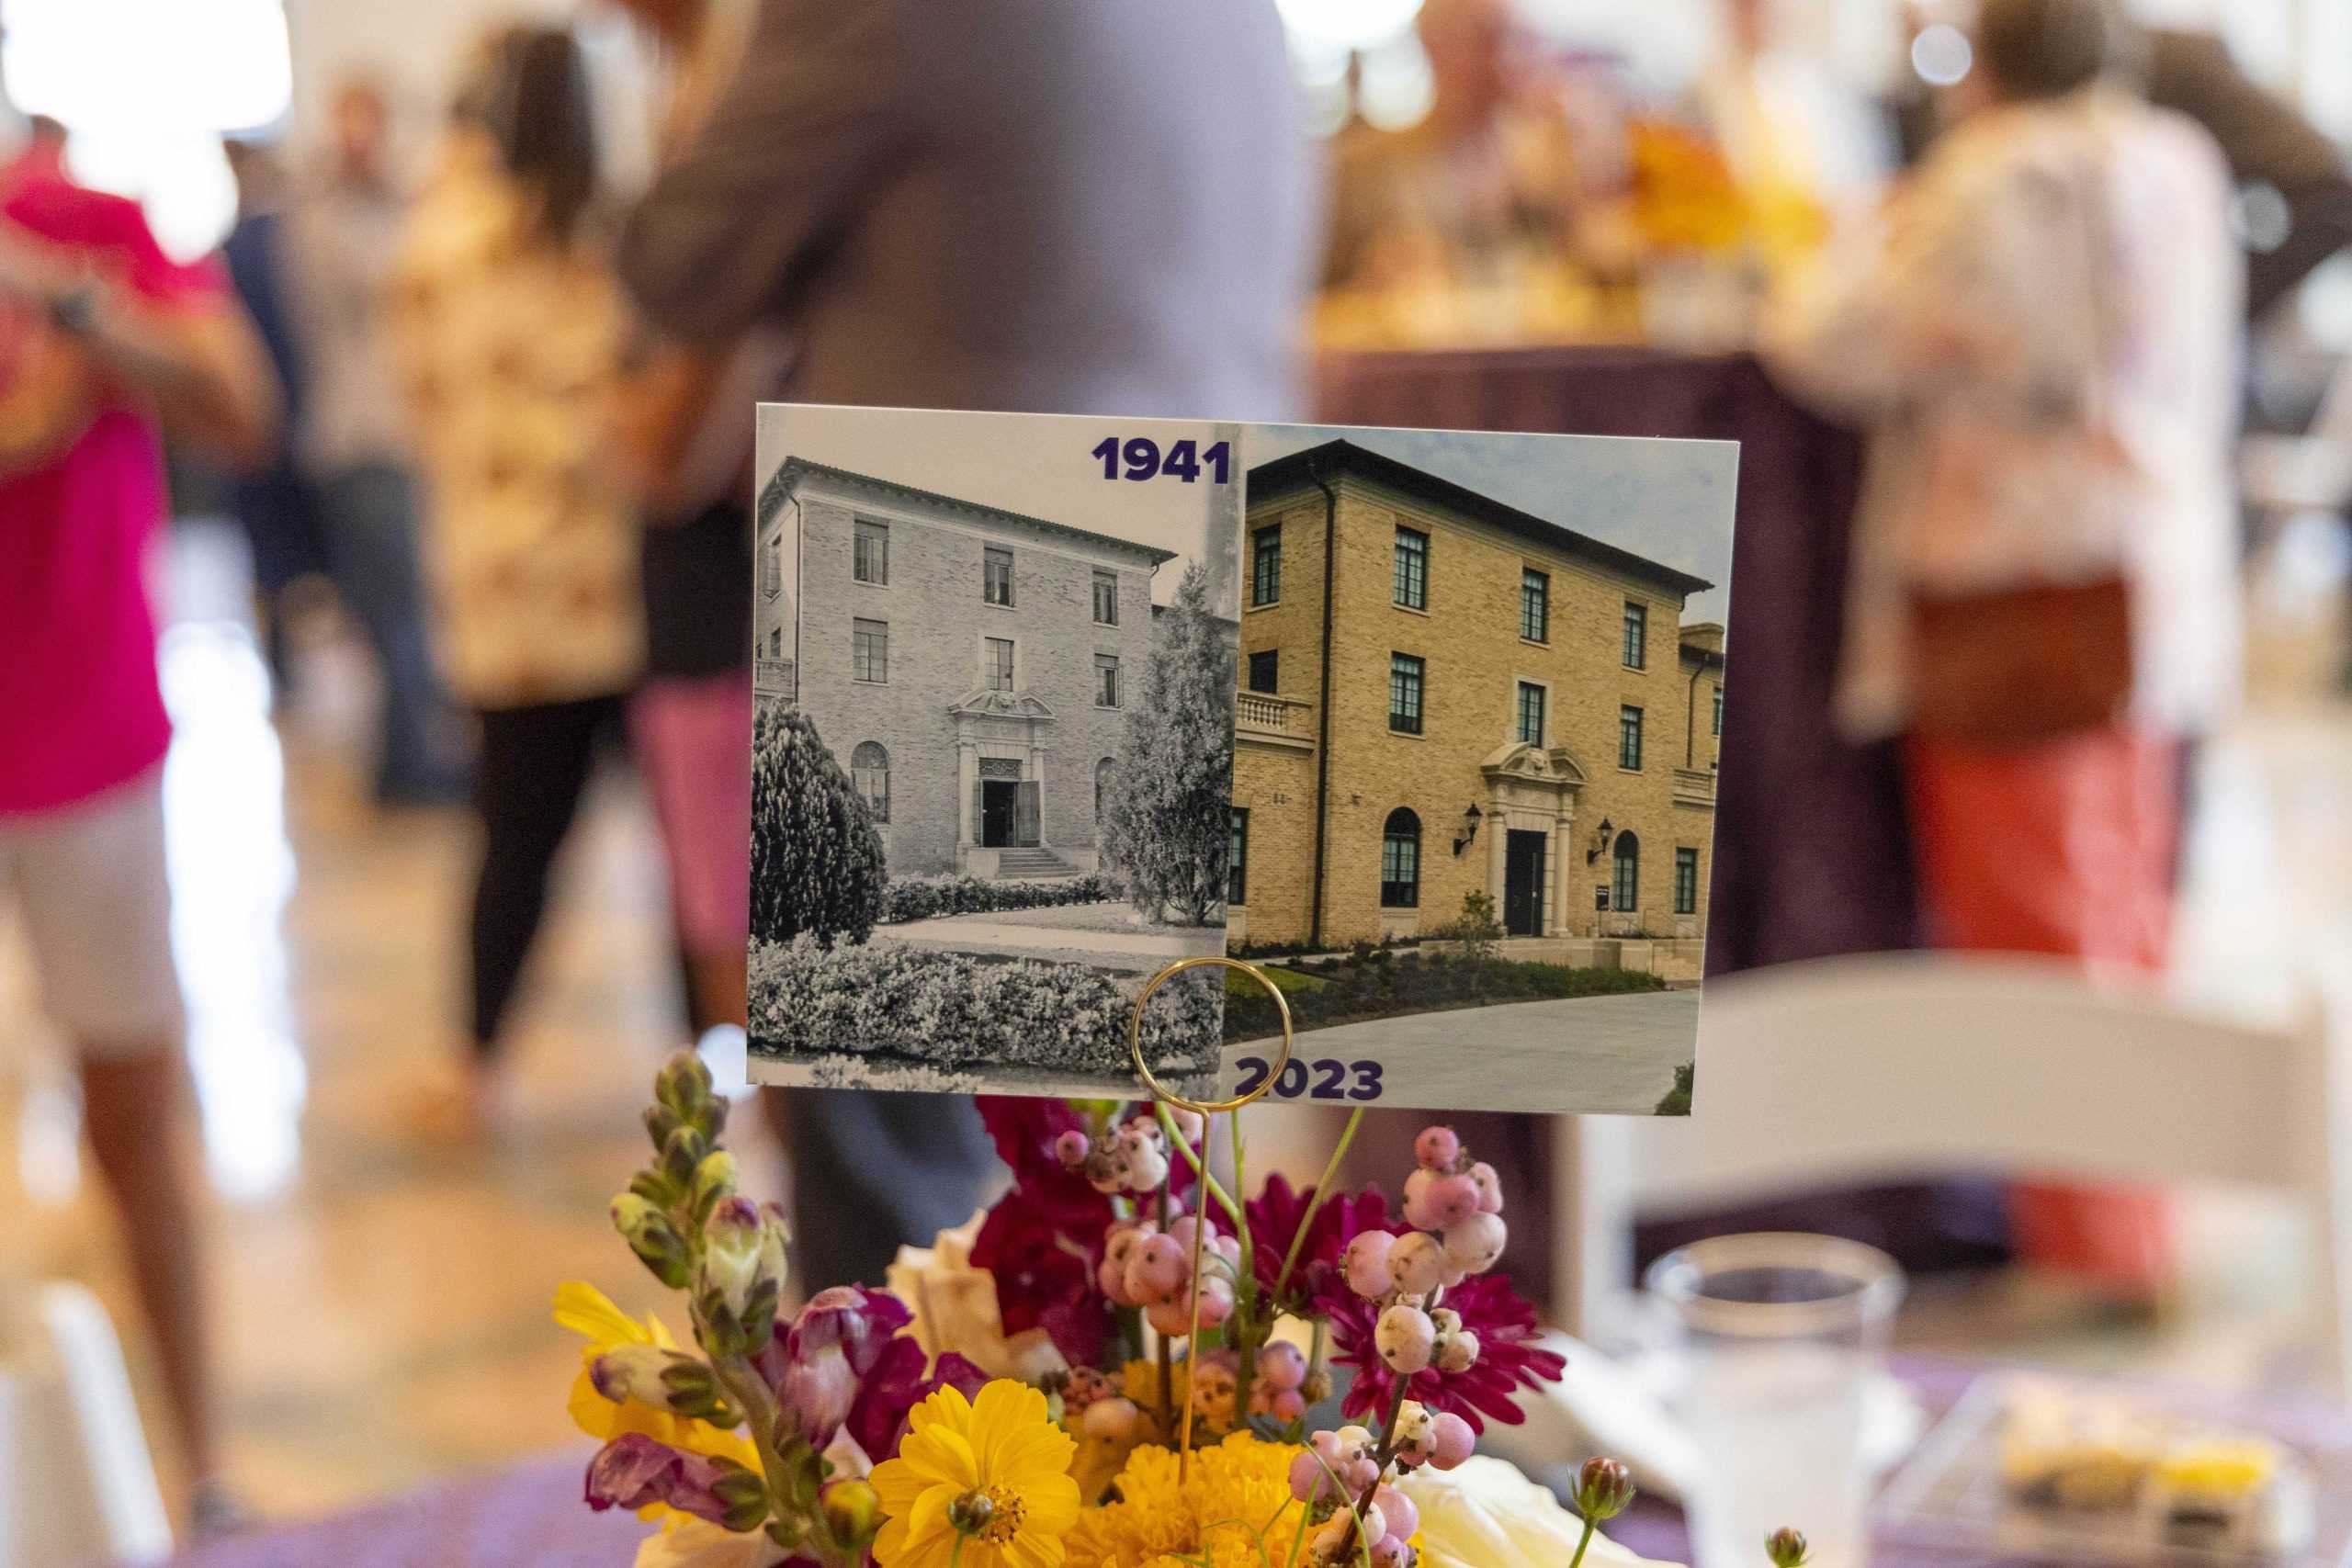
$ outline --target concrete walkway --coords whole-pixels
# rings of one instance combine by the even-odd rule
[[[1173,931],[1108,931],[1059,929],[998,919],[985,914],[938,918],[875,928],[872,942],[893,942],[932,950],[1073,963],[1148,975],[1182,957],[1223,953],[1226,936],[1221,926]]]
[[[1336,1100],[1334,1104],[1541,1112],[1650,1113],[1672,1086],[1675,1069],[1694,1056],[1699,992],[1685,990],[1514,1003],[1389,1018],[1301,1033],[1295,1040],[1294,1059],[1307,1064],[1331,1059],[1349,1066],[1339,1086],[1344,1091],[1360,1082],[1352,1064],[1367,1060],[1379,1064],[1380,1096],[1376,1101]],[[1223,1094],[1235,1094],[1244,1058],[1278,1058],[1279,1038],[1227,1047]],[[1329,1077],[1310,1068],[1306,1076],[1308,1089]]]

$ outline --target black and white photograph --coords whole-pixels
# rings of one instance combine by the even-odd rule
[[[1136,1086],[1127,1033],[1135,996],[1170,962],[1225,952],[1239,592],[1239,427],[1191,423],[766,405],[759,420],[750,1023],[752,1076],[765,1083],[1066,1095],[1128,1093]],[[1171,1090],[1204,1095],[1216,1084],[1224,989],[1216,974],[1182,975],[1156,993],[1144,1024],[1146,1059]]]

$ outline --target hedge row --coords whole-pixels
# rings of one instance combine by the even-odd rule
[[[956,953],[886,943],[829,950],[804,937],[788,944],[755,944],[750,972],[751,1033],[763,1047],[797,1054],[881,1054],[967,1066],[999,1064],[1122,1077],[1132,1070],[1126,1033],[1133,995],[1110,974],[1080,965],[1033,961],[989,962]],[[1193,1071],[1214,1064],[1220,986],[1215,975],[1182,975],[1158,993],[1144,1022],[1144,1048],[1154,1067]]]
[[[1289,966],[1327,983],[1288,991],[1285,995],[1296,1027],[1305,1030],[1370,1019],[1462,1007],[1661,990],[1666,983],[1653,975],[1634,970],[1571,967],[1560,964],[1411,953],[1398,957],[1376,949],[1368,955],[1304,963]],[[1272,999],[1253,987],[1249,993],[1228,997],[1224,1034],[1228,1041],[1267,1037],[1281,1032]]]
[[[1105,901],[1119,896],[1109,882],[1097,874],[1040,882],[998,881],[967,876],[892,879],[885,889],[879,923],[893,924],[945,916],[1044,908]]]

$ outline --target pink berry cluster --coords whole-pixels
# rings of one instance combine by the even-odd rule
[[[1408,1400],[1399,1409],[1388,1449],[1391,1468],[1383,1466],[1383,1449],[1368,1429],[1356,1425],[1315,1434],[1293,1462],[1289,1477],[1293,1496],[1309,1507],[1321,1523],[1311,1541],[1316,1559],[1324,1563],[1358,1562],[1359,1529],[1373,1568],[1411,1568],[1417,1557],[1409,1540],[1419,1526],[1418,1510],[1408,1495],[1390,1483],[1396,1474],[1428,1464],[1449,1471],[1471,1457],[1476,1435],[1463,1418],[1450,1413],[1434,1414]]]
[[[1198,1322],[1203,1330],[1221,1327],[1232,1315],[1236,1301],[1234,1282],[1240,1259],[1238,1237],[1220,1233],[1213,1222],[1190,1214],[1174,1219],[1163,1232],[1152,1220],[1127,1219],[1115,1222],[1106,1233],[1105,1256],[1097,1271],[1097,1285],[1115,1306],[1141,1309],[1153,1330],[1169,1338],[1182,1338],[1192,1332],[1193,1243],[1197,1227],[1206,1224],[1202,1239],[1204,1270],[1199,1288]]]
[[[1374,1329],[1375,1347],[1388,1367],[1407,1378],[1432,1366],[1446,1373],[1464,1372],[1476,1363],[1480,1348],[1476,1334],[1464,1327],[1458,1314],[1429,1303],[1438,1292],[1493,1268],[1504,1252],[1507,1238],[1500,1183],[1491,1165],[1471,1161],[1453,1129],[1433,1125],[1421,1131],[1414,1145],[1418,1165],[1405,1183],[1404,1217],[1414,1229],[1399,1236],[1382,1230],[1362,1232],[1350,1242],[1342,1260],[1347,1284],[1358,1295],[1384,1305]]]
[[[1153,1113],[1144,1112],[1092,1135],[1074,1128],[1061,1133],[1053,1143],[1054,1155],[1066,1168],[1080,1171],[1095,1190],[1107,1195],[1151,1193],[1159,1190],[1169,1180],[1170,1153],[1163,1129]],[[1180,1134],[1197,1143],[1203,1121],[1196,1113],[1180,1111],[1173,1113]]]
[[[1117,1384],[1105,1372],[1091,1367],[1081,1367],[1071,1370],[1060,1391],[1065,1412],[1078,1417],[1082,1431],[1088,1436],[1123,1441],[1134,1436],[1141,1416],[1137,1405],[1120,1393]]]

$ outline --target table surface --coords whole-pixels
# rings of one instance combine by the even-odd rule
[[[627,1568],[644,1528],[628,1515],[592,1515],[580,1499],[589,1447],[583,1445],[492,1474],[453,1483],[353,1514],[220,1542],[175,1559],[172,1568]],[[1688,1540],[1679,1511],[1666,1505],[1642,1501],[1608,1529],[1612,1537],[1648,1558],[1687,1562]],[[1936,1416],[1950,1408],[1977,1377],[1999,1369],[1984,1363],[1898,1357],[1893,1369]],[[2333,1441],[2352,1442],[2352,1412],[2308,1404],[2265,1405],[2247,1403],[2242,1416],[2249,1424],[2274,1425]],[[1940,1545],[1883,1540],[1873,1555],[1878,1568],[1998,1568],[2003,1559]]]

